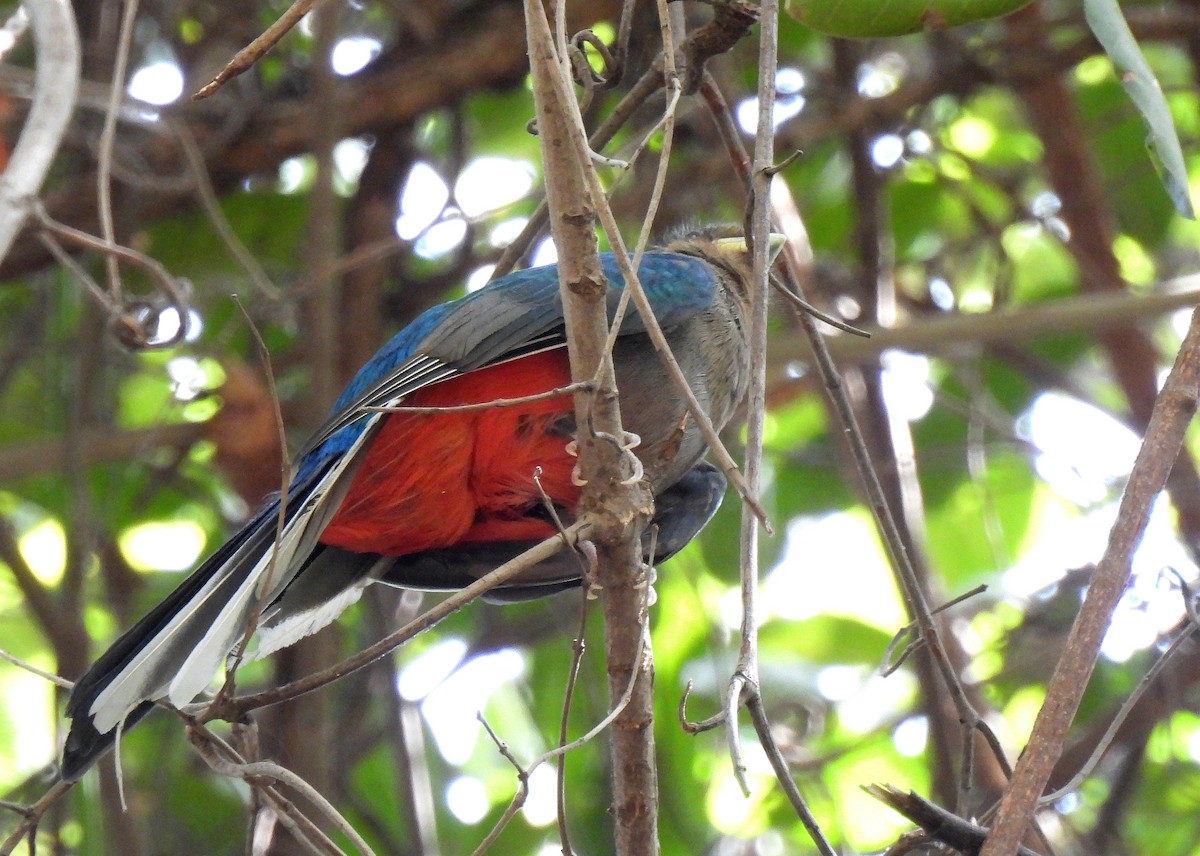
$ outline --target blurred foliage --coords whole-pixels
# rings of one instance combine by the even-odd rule
[[[813,303],[860,326],[965,322],[916,355],[844,365],[844,382],[887,482],[901,471],[920,498],[900,514],[936,602],[988,583],[989,591],[949,610],[945,626],[963,651],[961,670],[1013,760],[1019,754],[1087,578],[1063,576],[1100,556],[1139,427],[1110,342],[1092,327],[1066,324],[1051,335],[975,339],[971,322],[1008,309],[1037,309],[1095,293],[1096,273],[1080,264],[1078,242],[1107,247],[1133,295],[1164,295],[1200,266],[1200,229],[1177,215],[1145,151],[1145,126],[1073,3],[1044,0],[1016,14],[1045,32],[1041,53],[1019,46],[1013,18],[847,44],[781,18],[779,153],[804,152],[777,177],[794,196],[816,258],[806,292]],[[107,332],[110,322],[67,272],[44,259],[7,270],[0,292],[0,538],[20,548],[0,564],[0,649],[69,678],[181,578],[141,566],[183,570],[232,532],[255,500],[230,485],[255,459],[277,478],[272,417],[261,435],[235,419],[232,433],[268,452],[240,452],[213,426],[232,409],[227,370],[263,374],[248,318],[265,340],[293,449],[329,405],[310,394],[314,365],[337,358],[314,345],[312,297],[322,286],[308,254],[320,229],[332,230],[349,254],[390,236],[401,213],[411,241],[364,269],[369,312],[332,300],[342,347],[369,351],[423,308],[481,281],[536,207],[537,186],[465,220],[463,199],[500,195],[516,175],[540,174],[525,76],[463,63],[463,41],[481,19],[513,3],[401,4],[369,2],[337,5],[341,39],[374,39],[378,56],[338,78],[349,106],[366,109],[370,83],[417,51],[442,74],[412,79],[434,93],[417,115],[354,127],[340,156],[334,222],[317,222],[313,134],[286,146],[274,139],[305,98],[305,122],[339,121],[335,109],[311,103],[316,43],[307,23],[209,106],[178,102],[162,113],[198,134],[226,223],[270,278],[277,293],[256,288],[196,196],[154,184],[185,172],[160,123],[120,125],[116,198],[123,239],[190,281],[194,315],[187,341],[164,351],[129,353]],[[827,836],[847,852],[881,851],[910,825],[860,790],[881,781],[952,804],[961,734],[916,655],[885,679],[878,668],[905,618],[842,438],[791,310],[779,303],[772,321],[764,496],[777,535],[763,538],[759,641],[764,696],[780,745]],[[473,717],[478,709],[523,764],[556,744],[582,598],[573,592],[510,607],[473,604],[366,673],[327,688],[337,737],[326,794],[380,853],[420,853],[415,814],[443,853],[469,853],[504,812],[518,779]],[[675,710],[689,683],[688,718],[717,712],[738,652],[738,506],[732,497],[699,539],[659,571],[652,617],[663,854],[814,853],[744,723],[750,797],[737,790],[722,730],[687,734]],[[90,854],[241,853],[252,810],[248,788],[206,771],[175,718],[159,713],[121,739],[128,812],[120,815],[111,781],[90,773],[38,830],[40,852]],[[1184,667],[1158,704],[1046,825],[1060,853],[1193,854],[1200,829],[1200,727],[1194,674]],[[1086,742],[1129,693],[1182,612],[1179,587],[1157,575],[1167,564],[1191,578],[1199,537],[1165,501],[1134,566],[1137,573],[1071,740]],[[223,19],[216,4],[148,3],[135,34],[133,70],[168,56],[193,86],[281,12],[283,3],[248,3]],[[45,789],[61,732],[61,694],[17,667],[0,663],[0,785],[7,800],[32,801]],[[745,197],[700,98],[684,98],[658,227],[740,217]],[[1126,11],[1176,124],[1193,187],[1200,172],[1197,4],[1174,0]],[[577,853],[611,852],[604,740],[570,753],[564,767],[568,827]],[[62,218],[90,207],[99,112],[82,109],[48,192]],[[599,613],[589,607],[585,654],[568,719],[572,739],[606,715],[608,698]],[[536,779],[528,813],[518,814],[492,852],[557,852],[552,776]],[[377,639],[412,603],[382,591],[328,631],[346,656]],[[755,46],[750,38],[707,66],[736,114],[754,106]],[[661,138],[625,177],[606,171],[628,239],[637,234]],[[659,32],[649,7],[635,17],[628,72],[588,113],[595,128],[654,56]],[[117,2],[79,9],[94,81],[109,76]],[[1171,361],[1185,318],[1161,313],[1131,318],[1158,346],[1157,363],[1135,366],[1150,385]],[[1078,175],[1052,174],[1045,127],[1077,124]],[[605,154],[627,158],[658,117],[662,99],[642,108]],[[271,710],[260,718],[262,752],[287,764],[313,747],[287,744]],[[1073,117],[1038,117],[1029,88],[1060,80]],[[1101,191],[1094,236],[1070,212],[1090,175]],[[34,589],[89,642],[70,645],[30,604]],[[857,27],[872,5],[791,3],[792,10],[830,8]],[[276,682],[270,664],[249,664],[238,685],[249,691]],[[982,772],[969,810],[980,815],[998,792]],[[134,272],[126,284],[156,312],[162,296]],[[864,262],[864,227],[878,226],[879,271]],[[428,164],[442,184],[408,187],[416,163]],[[456,180],[483,156],[499,158],[467,185]],[[699,3],[685,12],[693,28],[712,14]],[[85,253],[78,260],[101,280],[103,262]],[[256,404],[272,411],[265,382]],[[1020,57],[1027,79],[1006,71]]]

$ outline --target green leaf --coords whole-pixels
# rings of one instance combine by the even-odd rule
[[[1085,17],[1094,34],[1119,70],[1122,83],[1148,125],[1149,133],[1146,142],[1148,152],[1161,180],[1177,211],[1184,217],[1195,219],[1182,152],[1175,126],[1160,86],[1144,57],[1125,20],[1116,0],[1084,0]]]
[[[759,639],[762,649],[781,659],[785,657],[797,657],[810,664],[861,664],[875,669],[880,663],[892,637],[878,628],[851,617],[828,615],[820,615],[800,621],[770,621],[761,628]]]
[[[852,38],[870,38],[902,35],[927,30],[939,30],[1008,14],[1027,5],[1030,0],[788,0],[786,7],[788,14],[815,30],[829,35]]]
[[[1144,155],[1141,143],[1145,135],[1145,124],[1135,110],[1128,110],[1129,100],[1118,80],[1110,58],[1097,55],[1092,62],[1082,64],[1075,77],[1078,82],[1076,102],[1087,126],[1088,143],[1103,179],[1120,231],[1157,250],[1167,240],[1169,227],[1175,220],[1174,206],[1167,194],[1161,192],[1162,182]],[[1171,98],[1176,117],[1180,116],[1180,106],[1200,116],[1200,102],[1193,94],[1181,92],[1182,84],[1178,84]],[[1181,133],[1189,133],[1180,126]]]
[[[1018,554],[1034,514],[1036,501],[1045,489],[1030,470],[1026,461],[1019,455],[1001,452],[991,455],[983,475],[976,480],[961,482],[935,506],[930,507],[928,513],[928,548],[935,565],[952,586],[964,588],[977,581],[990,578],[997,568],[1008,566]]]

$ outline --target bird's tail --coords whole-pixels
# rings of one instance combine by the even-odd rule
[[[270,503],[166,598],[124,634],[88,670],[74,686],[65,710],[72,722],[63,753],[61,775],[64,780],[75,780],[113,744],[118,729],[129,728],[147,713],[155,700],[164,699],[177,706],[187,704],[206,688],[231,650],[239,643],[255,610],[271,602],[297,572],[338,503],[336,499],[346,482],[343,461],[312,474],[289,493],[283,528],[277,543],[279,501]]]

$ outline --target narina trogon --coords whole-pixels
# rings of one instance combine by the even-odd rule
[[[264,602],[258,654],[284,647],[330,623],[371,581],[424,589],[459,589],[556,531],[533,475],[535,470],[559,517],[570,523],[581,489],[571,475],[577,460],[567,451],[576,431],[572,398],[566,394],[513,406],[437,413],[385,412],[367,408],[447,406],[529,397],[570,383],[557,270],[547,265],[510,274],[460,299],[429,309],[396,335],[357,373],[297,460],[285,503],[283,531],[278,537],[279,499],[270,502],[172,593],[115,642],[74,686],[66,710],[72,721],[60,771],[64,780],[76,779],[112,745],[119,728],[132,727],[159,699],[183,706],[203,691],[243,635],[253,608]],[[746,241],[728,228],[685,232],[642,259],[638,277],[696,397],[718,430],[730,420],[747,387],[749,371],[747,324],[751,273]],[[641,439],[635,450],[655,498],[656,562],[683,548],[715,512],[725,488],[724,475],[703,460],[705,445],[646,334],[642,318],[631,308],[622,321],[613,354],[624,426]],[[492,590],[494,600],[515,600],[553,592],[578,582],[579,566],[570,556],[544,561],[505,589]],[[610,319],[624,284],[612,257],[604,254]]]

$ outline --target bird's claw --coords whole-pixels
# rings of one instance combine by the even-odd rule
[[[585,486],[588,482],[582,477],[580,464],[578,460],[572,469],[570,478],[573,485],[580,487]],[[579,445],[577,440],[571,439],[565,446],[564,450],[566,454],[574,458],[578,459],[579,455]]]
[[[657,600],[657,593],[654,587],[657,580],[657,572],[656,567],[652,564],[642,565],[644,570],[642,578],[637,585],[646,588],[646,607],[654,606]]]
[[[584,540],[577,543],[576,548],[578,552],[584,559],[584,564],[581,578],[586,600],[596,600],[603,588],[599,583],[597,579],[598,558],[595,544],[590,541]]]
[[[631,485],[641,481],[644,476],[644,468],[641,460],[631,452],[641,444],[641,438],[637,433],[625,431],[625,441],[620,447],[631,462],[631,475],[622,481],[622,485]]]

